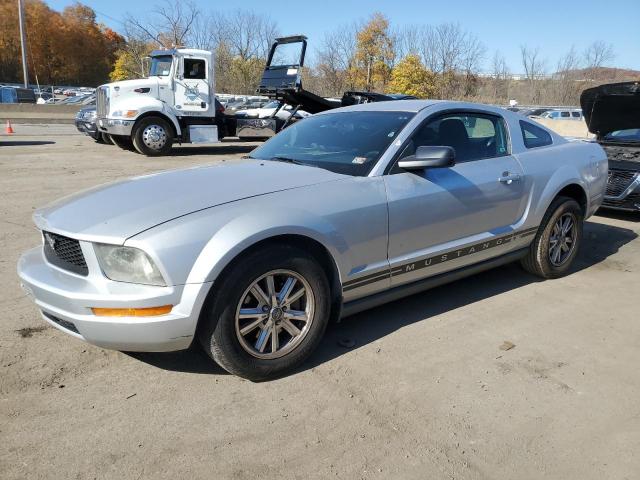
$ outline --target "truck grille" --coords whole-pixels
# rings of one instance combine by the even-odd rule
[[[98,87],[96,94],[96,98],[97,118],[106,118],[108,114],[109,104],[108,87],[104,86],[100,86],[102,87]]]
[[[637,173],[633,171],[613,169],[609,169],[606,192],[606,196],[613,197],[618,197],[627,189],[634,179]]]
[[[88,269],[80,244],[78,240],[73,239],[49,232],[43,232],[44,240],[44,251],[46,259],[52,264],[58,267],[86,277],[88,274]]]

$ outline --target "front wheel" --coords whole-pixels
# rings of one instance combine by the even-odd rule
[[[314,259],[298,248],[283,246],[259,250],[241,259],[220,280],[215,282],[198,334],[202,347],[218,364],[231,373],[255,381],[263,380],[279,376],[299,366],[313,351],[319,343],[327,326],[330,314],[330,291],[325,272]]]
[[[142,119],[135,128],[133,135],[133,144],[136,150],[140,153],[147,156],[158,156],[167,154],[171,149],[173,141],[173,132],[172,128],[167,121],[159,117],[150,116]]]
[[[539,229],[526,257],[522,261],[523,267],[529,272],[540,277],[548,279],[562,277],[568,273],[577,254],[582,240],[584,215],[581,207],[573,198],[559,197],[554,200],[545,214],[540,229]]]

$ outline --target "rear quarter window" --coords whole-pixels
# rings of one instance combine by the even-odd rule
[[[533,124],[520,120],[520,125],[524,143],[526,148],[536,148],[551,145],[553,142],[551,135],[545,130]]]

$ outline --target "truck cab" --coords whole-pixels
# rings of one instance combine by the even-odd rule
[[[175,140],[180,143],[211,143],[219,141],[224,131],[224,116],[220,105],[215,99],[215,84],[212,52],[194,49],[154,50],[150,56],[149,74],[147,78],[114,82],[100,86],[97,90],[97,124],[100,131],[109,134],[117,145],[121,146],[132,145],[139,153],[152,156],[166,154]]]

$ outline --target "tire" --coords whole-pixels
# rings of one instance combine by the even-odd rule
[[[93,135],[91,135],[91,139],[92,137],[96,143],[100,144],[104,143],[101,135],[100,132],[97,132]]]
[[[553,201],[544,216],[540,227],[531,245],[527,256],[522,259],[521,264],[526,271],[542,278],[549,279],[558,278],[564,276],[568,273],[581,245],[583,230],[584,214],[578,202],[571,198],[559,196]],[[573,229],[564,236],[559,225],[567,225],[566,220],[570,218],[573,223]],[[559,244],[560,254],[554,246]],[[571,243],[566,239],[572,238]],[[567,250],[562,245],[566,246]]]
[[[133,144],[130,138],[125,136],[117,135],[108,135],[112,143],[120,148],[124,150],[133,151],[134,149]]]
[[[113,142],[110,135],[106,133],[102,132],[99,133],[99,134],[102,141],[105,145],[112,145],[113,143]]]
[[[152,116],[146,117],[139,121],[134,130],[132,135],[134,148],[140,153],[147,156],[159,156],[166,155],[171,149],[174,135],[172,126],[167,121],[159,117]]]
[[[255,251],[240,259],[216,281],[207,301],[198,330],[198,338],[203,348],[212,359],[228,372],[253,381],[260,381],[278,377],[298,367],[310,356],[321,340],[329,320],[331,307],[329,283],[324,271],[314,259],[298,248],[287,246],[272,246]],[[305,287],[302,296],[283,308],[267,306],[265,300],[257,300],[260,296],[253,293],[252,286],[256,283],[269,298],[269,280],[264,275],[272,276],[274,286],[271,290],[279,296],[291,278],[297,277],[288,297],[294,297],[300,294],[300,287]],[[245,319],[238,319],[242,306],[247,313],[262,312]],[[292,316],[307,315],[308,322],[295,320]],[[278,341],[274,351],[273,332],[275,323]],[[263,338],[264,352],[259,352],[260,338]],[[251,324],[258,325],[251,329]],[[241,333],[246,328],[248,332]]]

